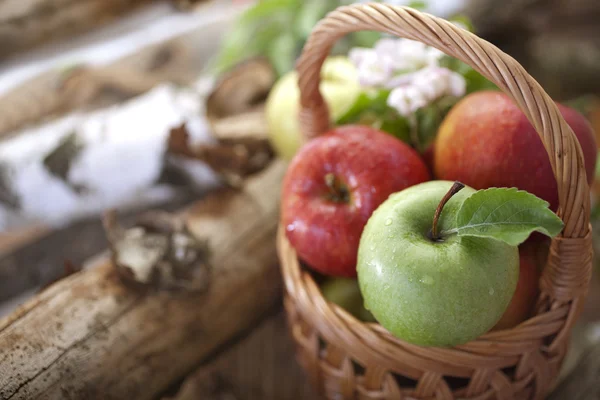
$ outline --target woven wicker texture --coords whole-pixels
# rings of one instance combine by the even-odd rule
[[[307,139],[325,132],[330,124],[328,109],[319,91],[320,69],[333,44],[346,33],[362,30],[375,30],[422,42],[468,63],[514,99],[538,132],[547,150],[558,185],[560,206],[558,213],[565,223],[563,233],[552,241],[549,258],[540,281],[540,294],[534,316],[513,329],[490,332],[471,342],[454,348],[419,347],[396,339],[378,324],[365,324],[324,299],[311,275],[300,266],[297,256],[281,227],[278,239],[278,248],[286,289],[285,303],[291,331],[298,348],[298,357],[314,385],[330,399],[499,399],[541,399],[551,388],[567,349],[568,334],[580,310],[589,284],[592,252],[589,222],[590,198],[581,149],[578,142],[551,99],[534,79],[512,58],[491,44],[449,22],[412,9],[376,3],[342,7],[331,13],[315,27],[297,64],[301,94],[301,126]]]

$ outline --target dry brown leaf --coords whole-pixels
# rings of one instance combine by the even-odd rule
[[[141,288],[151,288],[163,290],[174,290],[186,292],[202,292],[208,288],[210,279],[209,254],[208,243],[198,239],[189,233],[181,220],[173,214],[157,211],[153,211],[143,214],[132,228],[124,229],[116,222],[116,213],[112,210],[105,215],[104,221],[105,229],[115,267],[119,275],[125,282]]]

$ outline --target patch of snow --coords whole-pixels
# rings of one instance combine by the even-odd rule
[[[126,208],[131,205],[144,206],[167,200],[175,194],[174,188],[155,184],[162,171],[166,144],[170,129],[176,127],[185,122],[193,142],[209,142],[213,141],[204,113],[204,100],[206,93],[187,88],[179,88],[171,84],[163,84],[144,94],[125,103],[86,114],[76,113],[37,127],[31,128],[13,138],[0,143],[0,159],[9,167],[11,186],[20,199],[20,210],[9,212],[5,209],[0,209],[0,231],[30,220],[55,225],[61,225],[74,219],[100,213],[109,208]],[[43,164],[44,157],[68,135],[74,133],[83,147],[71,164],[66,182],[52,175]],[[203,189],[215,186],[219,180],[209,167],[198,161],[181,161],[180,163],[198,186]],[[76,187],[84,188],[77,192]]]

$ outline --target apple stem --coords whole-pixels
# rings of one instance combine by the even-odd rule
[[[327,186],[330,190],[330,194],[329,199],[335,202],[344,203],[348,203],[350,199],[350,195],[348,190],[344,184],[338,179],[334,173],[327,173],[325,176],[325,182]]]
[[[440,237],[438,229],[438,223],[443,209],[446,203],[457,193],[466,186],[460,182],[455,181],[453,185],[441,200],[435,211],[433,221],[432,228],[429,233],[429,237],[434,241],[439,241]]]

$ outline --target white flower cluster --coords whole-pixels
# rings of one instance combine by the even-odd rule
[[[361,86],[391,90],[387,102],[389,106],[395,109],[403,116],[408,116],[442,96],[452,96],[459,97],[464,95],[466,90],[466,83],[463,76],[438,64],[444,53],[436,49],[415,41],[404,39],[383,38],[377,42],[373,48],[355,48],[350,51],[349,57],[358,70],[359,81]]]

